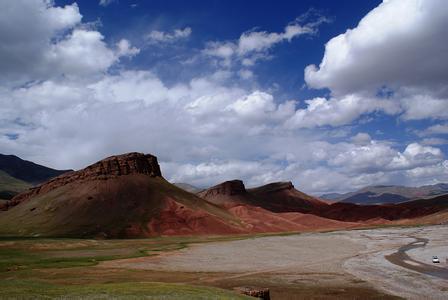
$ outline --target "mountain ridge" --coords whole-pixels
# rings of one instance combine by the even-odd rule
[[[361,204],[376,204],[399,203],[421,198],[432,197],[448,193],[448,183],[439,183],[432,185],[426,185],[414,187],[395,185],[381,185],[367,186],[356,191],[342,194],[336,193],[322,194],[320,198],[338,202]]]

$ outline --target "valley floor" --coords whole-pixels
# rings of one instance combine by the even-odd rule
[[[163,238],[142,240],[60,240],[56,239],[0,240],[0,298],[17,297],[57,297],[63,295],[86,298],[102,298],[113,295],[120,298],[144,297],[152,299],[231,299],[241,297],[232,291],[235,287],[254,286],[270,288],[272,299],[394,299],[400,297],[414,299],[445,299],[448,292],[448,226],[425,226],[427,227],[388,228],[274,236],[242,237]],[[436,265],[431,262],[432,255],[437,255],[442,263]]]

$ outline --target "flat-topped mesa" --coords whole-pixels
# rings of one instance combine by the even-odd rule
[[[155,156],[147,154],[133,152],[125,154],[109,157],[89,166],[78,172],[82,172],[82,177],[86,178],[88,177],[111,176],[116,176],[134,174],[145,174],[154,177],[158,177],[162,176],[159,165]]]
[[[118,177],[118,176],[134,174],[143,174],[152,177],[160,177],[162,176],[159,164],[156,157],[152,155],[134,152],[130,153],[119,155],[109,157],[95,163],[81,170],[66,173],[52,179],[36,187],[30,189],[14,197],[8,204],[8,206],[14,206],[27,199],[41,193],[45,193],[72,182],[80,182],[94,180],[105,180]]]
[[[294,186],[291,181],[286,181],[288,182],[276,182],[267,184],[253,189],[255,191],[271,192],[275,192],[283,190],[289,190],[294,189]]]
[[[202,197],[206,198],[211,196],[222,195],[227,195],[231,196],[236,195],[241,195],[246,193],[246,190],[243,181],[239,180],[230,180],[232,181],[227,181],[212,187],[208,189],[198,193],[199,196]]]

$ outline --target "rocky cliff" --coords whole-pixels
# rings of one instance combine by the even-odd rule
[[[246,190],[243,181],[239,180],[230,180],[232,181],[227,181],[217,185],[198,193],[199,197],[207,198],[212,196],[223,195],[233,196],[234,195],[241,195],[246,193]]]

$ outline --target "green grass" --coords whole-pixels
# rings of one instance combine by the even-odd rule
[[[11,176],[3,171],[0,170],[0,191],[20,192],[25,190],[32,186],[31,184],[15,178]]]
[[[102,261],[153,255],[184,248],[193,243],[222,240],[222,237],[160,237],[151,239],[119,240],[48,239],[30,238],[1,238],[0,243],[0,299],[8,298],[33,299],[73,298],[92,299],[108,299],[112,298],[127,299],[250,299],[222,289],[169,283],[159,283],[155,280],[147,279],[131,272],[131,276],[121,275],[120,280],[114,279],[106,280],[108,270],[100,270],[104,275],[95,275],[91,280],[87,280],[89,284],[80,284],[77,280],[83,276],[83,272],[89,272],[90,268]],[[68,277],[52,277],[53,270],[62,270]],[[41,280],[42,274],[46,274],[48,280]]]
[[[174,238],[150,240],[111,240],[103,241],[85,240],[86,246],[73,246],[81,240],[55,239],[20,239],[14,238],[10,239],[4,238],[0,242],[0,272],[30,269],[59,268],[79,267],[96,265],[102,261],[127,258],[132,258],[160,254],[161,252],[177,250],[187,247],[187,242],[179,242]],[[47,244],[48,249],[36,250],[36,244]],[[129,253],[124,254],[119,251],[124,250]],[[50,245],[54,243],[54,248]],[[105,251],[109,255],[104,255]]]
[[[96,299],[177,299],[254,299],[246,296],[241,296],[226,290],[215,288],[194,286],[182,284],[174,284],[149,282],[116,283],[100,284],[78,285],[58,285],[35,280],[11,280],[9,281],[0,281],[0,298],[41,299],[63,298]]]

